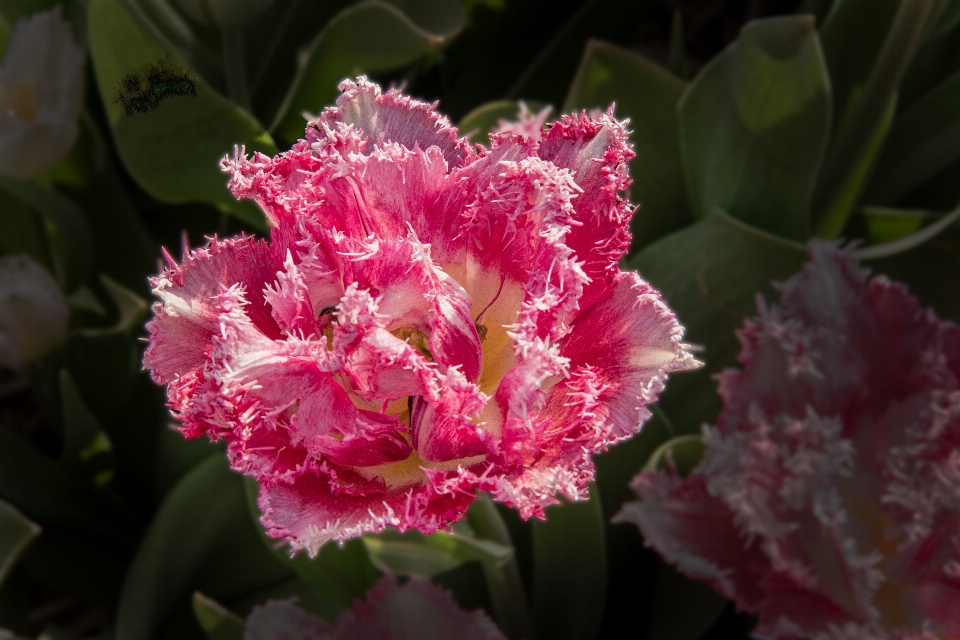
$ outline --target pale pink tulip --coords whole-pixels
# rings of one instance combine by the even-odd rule
[[[747,321],[740,335],[742,369],[723,372],[718,388],[725,404],[715,427],[703,427],[703,460],[685,479],[670,471],[641,473],[633,483],[642,500],[626,505],[617,520],[637,523],[647,543],[688,576],[706,581],[743,610],[759,616],[755,636],[762,638],[925,638],[960,637],[960,328],[923,309],[904,287],[880,275],[870,280],[845,249],[819,241],[810,245],[811,259],[803,271],[781,286],[781,306],[768,309],[761,301],[759,317]]]

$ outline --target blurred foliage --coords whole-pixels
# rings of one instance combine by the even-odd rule
[[[68,339],[61,349],[20,372],[0,371],[0,626],[29,638],[240,638],[243,616],[267,598],[297,597],[303,607],[331,621],[385,571],[425,574],[451,589],[464,607],[485,607],[512,638],[536,632],[539,638],[610,637],[626,627],[642,639],[746,638],[752,623],[709,589],[682,577],[645,549],[636,528],[608,523],[631,493],[627,482],[646,465],[657,469],[671,456],[682,471],[694,465],[700,450],[696,434],[720,409],[713,375],[736,362],[736,327],[805,260],[804,242],[814,236],[857,241],[876,255],[867,265],[902,282],[943,317],[960,321],[960,297],[950,284],[960,273],[960,225],[943,217],[960,204],[960,0],[460,0],[353,0],[248,2],[225,22],[222,3],[163,0],[62,0],[62,11],[88,56],[78,143],[52,171],[30,182],[0,178],[0,254],[28,254],[53,273],[73,309]],[[643,206],[633,220],[634,244],[625,263],[659,288],[701,351],[704,369],[673,377],[654,416],[637,437],[597,457],[592,501],[549,508],[546,522],[524,523],[511,512],[480,500],[454,535],[385,534],[322,549],[315,560],[276,546],[259,525],[255,484],[229,471],[219,446],[184,439],[171,428],[161,391],[141,370],[143,322],[161,245],[176,253],[214,234],[263,233],[267,226],[257,206],[231,198],[217,162],[239,145],[273,155],[302,135],[303,112],[316,113],[335,100],[338,80],[361,73],[433,100],[478,143],[523,100],[534,111],[551,104],[555,113],[614,107],[632,131],[631,200]],[[54,0],[0,0],[0,50],[18,19],[50,7]],[[145,112],[129,115],[118,98],[128,81]],[[160,85],[172,79],[182,83],[180,94]],[[166,59],[164,78],[149,70]],[[527,602],[505,598],[520,590]]]

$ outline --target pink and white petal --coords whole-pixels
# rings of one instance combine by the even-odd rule
[[[449,529],[449,524],[461,518],[472,500],[472,495],[439,494],[428,485],[417,485],[386,492],[382,481],[372,480],[363,485],[361,479],[354,479],[352,492],[334,491],[329,472],[322,470],[319,474],[307,473],[299,476],[289,483],[262,484],[258,503],[263,514],[261,521],[272,537],[289,539],[293,552],[305,548],[313,558],[325,542],[332,540],[347,540],[366,533],[378,533],[390,525],[402,530],[413,528],[427,534]],[[348,486],[339,480],[338,486]]]
[[[247,618],[244,633],[244,640],[333,640],[335,631],[334,627],[322,619],[307,612],[295,605],[293,600],[271,600],[263,605],[255,606]]]
[[[340,640],[399,640],[403,639],[432,640],[506,640],[504,636],[482,610],[467,612],[461,609],[450,593],[434,585],[428,580],[419,576],[413,576],[401,586],[395,577],[388,574],[366,593],[366,601],[357,600],[352,609],[343,611],[338,618],[335,639]]]
[[[630,239],[628,223],[635,210],[620,196],[630,184],[627,162],[635,156],[622,123],[612,117],[612,108],[595,119],[584,113],[565,116],[551,126],[541,142],[539,156],[562,168],[569,169],[581,192],[574,202],[575,220],[566,243],[584,263],[583,269],[592,282],[585,295],[584,306],[591,304],[596,296],[613,284],[609,281],[618,273],[617,263],[629,247]]]
[[[163,383],[201,367],[211,354],[213,337],[218,332],[219,298],[222,287],[238,286],[243,289],[248,303],[247,313],[258,330],[269,337],[279,337],[279,330],[264,301],[262,290],[266,284],[274,282],[279,265],[275,264],[267,244],[247,236],[223,241],[212,239],[206,247],[185,254],[180,266],[168,259],[172,267],[150,281],[154,291],[163,302],[152,305],[155,316],[147,325],[150,345],[144,356],[144,365],[157,383]]]
[[[379,86],[361,76],[355,81],[346,79],[338,87],[343,92],[337,100],[337,106],[327,108],[316,121],[319,126],[332,127],[341,123],[354,126],[365,134],[372,148],[392,141],[411,149],[417,147],[424,150],[434,146],[440,148],[448,164],[452,168],[462,160],[470,158],[473,152],[467,138],[459,138],[456,128],[452,126],[447,118],[436,111],[437,103],[431,104],[418,101],[402,94],[398,89],[392,89],[383,94]],[[308,140],[315,134],[309,123],[307,132]]]
[[[433,398],[418,398],[413,401],[411,416],[411,434],[414,445],[423,460],[431,462],[445,462],[456,461],[468,466],[476,464],[495,450],[495,435],[486,426],[475,423],[474,417],[480,414],[488,399],[476,386],[470,382],[456,369],[450,369],[439,383],[439,393]]]
[[[560,342],[560,355],[569,359],[571,368],[588,367],[595,371],[606,391],[597,399],[606,414],[603,444],[611,444],[637,433],[649,414],[646,406],[656,401],[669,373],[692,369],[700,366],[682,342],[683,328],[655,290],[633,273],[619,273],[614,279],[609,295],[586,308],[573,319],[573,331]]]
[[[949,576],[944,573],[930,573],[910,585],[904,592],[903,597],[905,609],[921,620],[926,621],[940,637],[951,638],[960,637],[960,609],[957,605],[960,600],[960,575]]]

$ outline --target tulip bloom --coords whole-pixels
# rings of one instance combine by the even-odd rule
[[[57,283],[44,268],[26,255],[0,256],[0,366],[16,371],[22,370],[24,366],[44,356],[56,348],[66,339],[70,309]]]
[[[447,640],[451,638],[462,640],[506,640],[504,636],[483,611],[466,612],[461,610],[450,594],[421,577],[415,576],[401,586],[393,576],[386,575],[366,595],[366,601],[357,600],[352,609],[341,612],[335,626],[302,610],[290,601],[270,601],[252,611],[246,622],[244,640],[377,640],[397,638],[416,638],[420,640]]]
[[[718,389],[724,404],[715,427],[703,427],[704,457],[685,479],[673,471],[641,473],[633,483],[642,500],[626,505],[617,520],[637,523],[647,542],[687,576],[706,581],[745,611],[758,615],[757,638],[927,638],[960,636],[960,420],[960,328],[921,308],[902,286],[880,275],[870,280],[845,249],[819,242],[810,244],[811,260],[802,272],[781,286],[781,307],[765,308],[740,331],[742,369],[723,372]]]
[[[681,341],[682,329],[655,291],[635,274],[620,272],[616,264],[630,242],[626,225],[632,210],[619,194],[629,184],[626,162],[632,155],[623,126],[610,115],[565,117],[544,132],[540,143],[508,133],[491,137],[492,148],[475,151],[432,106],[361,80],[342,84],[343,96],[307,127],[306,138],[276,157],[236,155],[223,161],[235,196],[256,199],[273,225],[270,242],[246,237],[212,241],[152,281],[157,296],[145,364],[157,382],[168,384],[168,400],[188,435],[226,439],[233,468],[258,479],[263,522],[270,532],[314,553],[329,539],[343,540],[390,525],[432,533],[460,519],[479,489],[516,508],[524,518],[541,515],[557,493],[584,500],[594,471],[590,455],[639,431],[669,372],[696,365]]]
[[[69,152],[79,132],[76,121],[81,108],[84,53],[74,42],[69,25],[63,20],[58,7],[17,20],[14,25],[0,69],[0,174],[19,179],[32,179],[50,170]]]

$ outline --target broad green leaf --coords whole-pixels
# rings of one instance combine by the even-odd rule
[[[695,216],[702,220],[717,206],[742,221],[785,238],[802,241],[809,236],[809,213],[814,183],[829,139],[831,118],[829,81],[811,16],[792,16],[758,20],[747,24],[733,44],[711,61],[688,87],[679,104],[681,147],[689,193]]]
[[[868,173],[874,165],[893,114],[900,82],[921,40],[928,21],[934,0],[912,0],[902,2],[899,7],[860,95],[851,106],[836,130],[816,186],[813,205],[812,228],[815,234],[827,238],[835,238],[843,231],[847,220],[856,207]]]
[[[85,282],[92,266],[93,254],[93,241],[84,214],[71,200],[51,189],[42,187],[32,183],[19,181],[0,176],[0,189],[15,198],[39,215],[45,232],[54,269],[60,284],[66,293],[72,292]]]
[[[219,169],[220,158],[233,153],[234,146],[245,146],[247,152],[260,151],[269,155],[277,153],[273,141],[252,116],[219,95],[200,78],[195,78],[196,96],[167,97],[153,111],[128,115],[114,97],[123,78],[149,64],[156,63],[169,55],[174,65],[186,70],[186,65],[174,57],[172,51],[138,25],[120,0],[91,0],[88,14],[92,57],[101,97],[105,104],[117,149],[128,171],[147,192],[161,201],[175,203],[197,201],[210,203],[257,228],[265,228],[264,217],[257,207],[248,201],[237,202],[226,188],[227,177]]]
[[[634,239],[631,251],[636,251],[665,235],[692,222],[693,218],[688,199],[680,152],[677,106],[686,84],[645,58],[610,44],[590,40],[587,45],[580,67],[574,79],[564,106],[564,112],[587,108],[605,109],[616,102],[616,117],[630,119],[628,126],[637,156],[630,163],[630,173],[634,180],[630,190],[630,199],[642,206],[630,222]]]
[[[867,196],[869,202],[880,204],[893,204],[960,158],[960,72],[957,72],[913,105],[904,113],[898,116],[891,129],[878,166],[876,177]]]
[[[703,455],[704,447],[700,436],[691,434],[677,437],[665,442],[654,451],[643,467],[643,471],[647,472],[661,470],[672,464],[679,474],[684,477],[690,473],[700,461]]]
[[[262,542],[281,563],[288,567],[323,597],[339,608],[349,607],[355,598],[362,597],[381,575],[372,562],[364,542],[358,538],[342,545],[332,542],[325,544],[316,557],[311,559],[306,552],[300,552],[292,556],[289,547],[284,541],[269,537],[260,522],[261,513],[257,504],[259,485],[252,478],[245,478],[245,485],[248,513]]]
[[[678,10],[674,9],[670,36],[668,66],[670,70],[674,75],[682,80],[688,80],[689,74],[685,52],[684,37],[683,14]]]
[[[302,65],[271,129],[277,140],[285,144],[291,144],[303,135],[305,124],[303,112],[316,113],[335,102],[339,83],[345,78],[364,73],[373,73],[400,68],[441,49],[458,29],[449,24],[441,33],[432,33],[419,25],[399,7],[379,0],[364,0],[349,7],[332,19],[314,41],[305,55]],[[418,14],[426,18],[428,9],[419,2],[397,0],[396,5],[417,7]],[[436,9],[446,16],[449,0],[438,1]]]
[[[488,134],[498,126],[500,121],[516,121],[522,104],[518,101],[506,100],[482,104],[464,116],[457,125],[460,135],[467,135],[472,142],[487,146],[489,142]],[[529,111],[535,114],[545,107],[542,103],[534,102],[524,103]]]
[[[245,622],[240,618],[211,598],[198,591],[193,594],[192,603],[193,610],[197,620],[210,640],[243,640],[245,627]]]
[[[420,575],[430,578],[471,561],[490,562],[501,566],[512,557],[512,549],[488,540],[479,539],[460,533],[450,533],[438,532],[429,536],[413,530],[400,533],[394,530],[387,530],[380,534],[363,536],[362,540],[374,564],[382,571],[388,571],[398,575]]]
[[[0,499],[0,586],[27,546],[35,538],[42,532],[40,526],[33,522],[6,501]]]
[[[93,485],[98,488],[109,484],[113,478],[113,452],[111,442],[93,415],[85,405],[67,370],[61,370],[59,377],[64,424],[64,445],[60,461],[67,469],[75,469],[91,476]]]
[[[604,521],[597,491],[594,485],[590,491],[590,499],[585,502],[567,502],[546,508],[546,521],[535,520],[532,524],[534,561],[533,612],[537,638],[556,640],[591,640],[598,636],[605,608],[607,584]]]
[[[837,130],[851,113],[854,105],[861,95],[886,39],[901,0],[836,0],[819,30],[819,35],[830,78],[834,118],[833,127]]]
[[[215,454],[189,472],[166,497],[142,539],[131,564],[119,599],[117,617],[117,637],[129,640],[148,640],[154,636],[174,609],[187,603],[192,592],[199,590],[225,601],[288,578],[291,574],[263,550],[250,525],[242,478],[229,470],[224,456]]]
[[[658,241],[627,262],[626,268],[634,269],[660,291],[686,330],[684,340],[705,348],[696,358],[705,362],[705,367],[693,372],[672,375],[659,404],[671,419],[678,435],[698,433],[703,422],[713,422],[720,407],[713,376],[725,367],[733,366],[740,347],[735,334],[747,317],[756,315],[756,295],[774,296],[772,282],[785,280],[799,270],[806,258],[805,248],[746,225],[717,209],[708,218]]]
[[[710,629],[728,605],[728,601],[704,582],[689,579],[678,572],[671,566],[658,559],[652,585],[653,593],[645,636],[645,640],[698,640]]]
[[[893,256],[902,253],[926,243],[956,222],[960,215],[960,207],[935,222],[909,235],[884,243],[857,249],[853,253],[854,257],[861,260],[868,259],[876,259]]]

